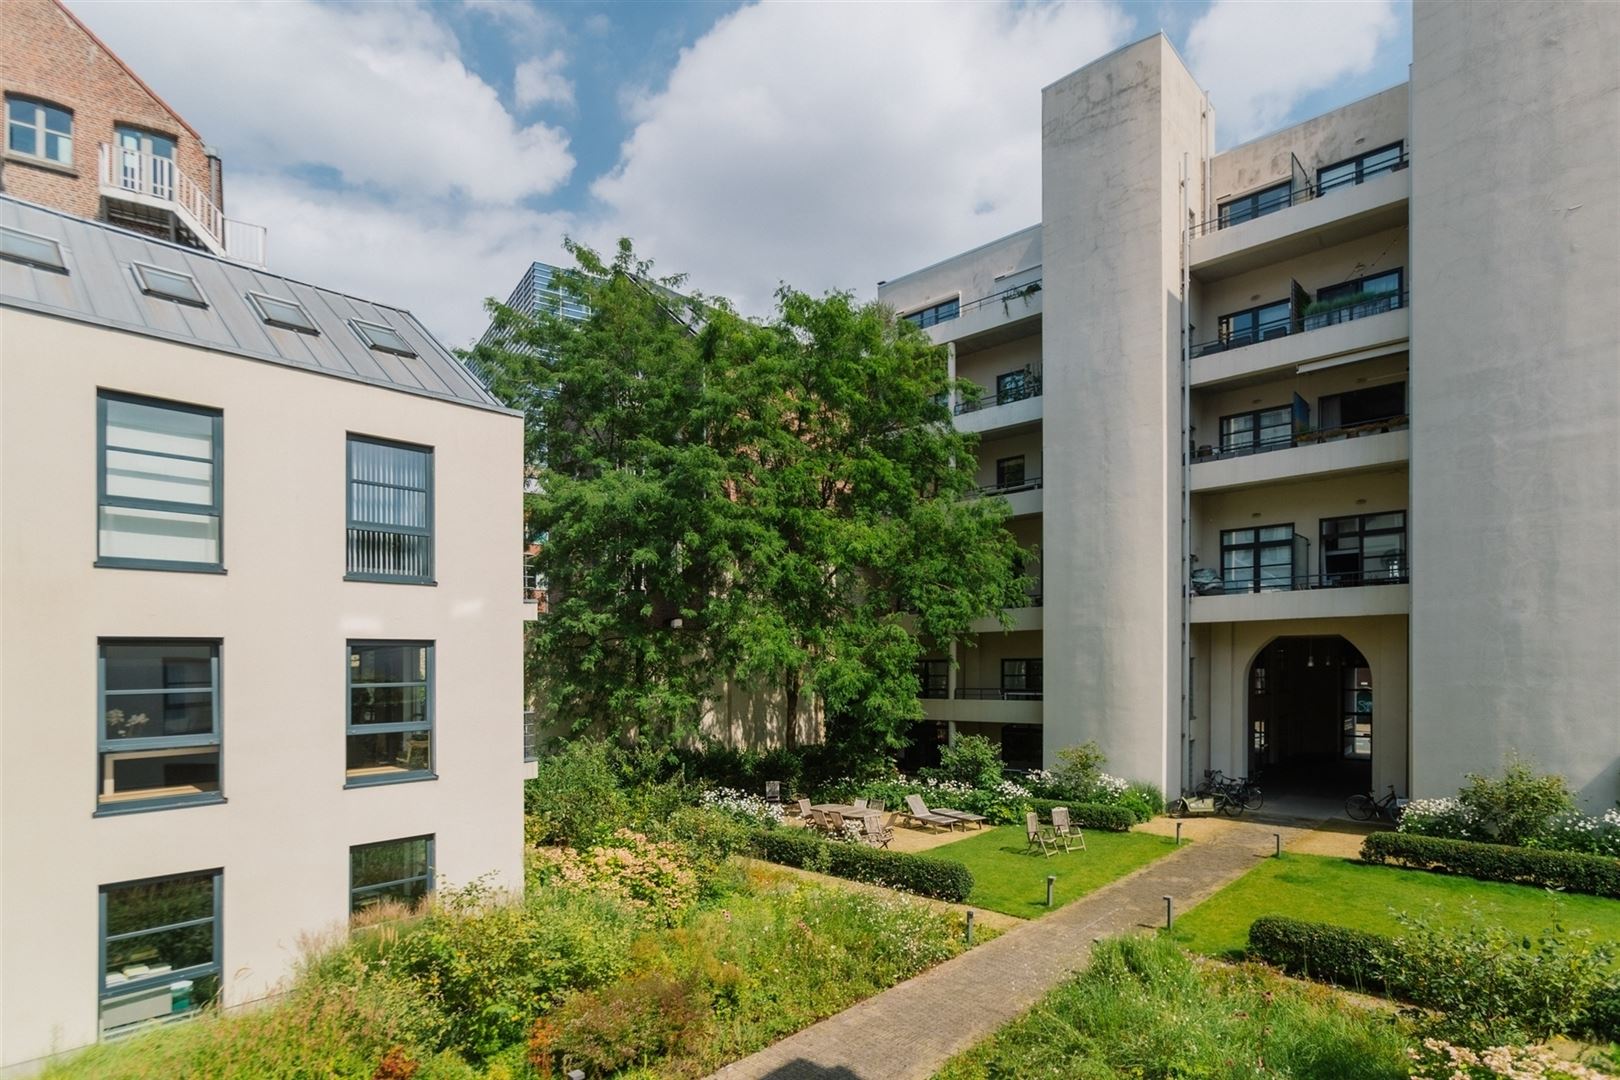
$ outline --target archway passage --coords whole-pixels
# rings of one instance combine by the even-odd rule
[[[1375,716],[1372,672],[1366,658],[1346,639],[1337,636],[1277,637],[1258,654],[1248,671],[1248,773],[1261,781],[1268,793],[1305,793],[1338,797],[1370,788]]]

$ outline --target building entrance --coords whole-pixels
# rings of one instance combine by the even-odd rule
[[[1335,796],[1370,789],[1375,716],[1372,672],[1364,656],[1342,636],[1277,637],[1258,654],[1248,671],[1248,774],[1260,780],[1268,793],[1296,792]]]

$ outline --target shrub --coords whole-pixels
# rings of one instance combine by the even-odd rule
[[[1533,885],[1620,899],[1620,859],[1591,855],[1440,838],[1394,832],[1381,832],[1368,835],[1363,841],[1361,856],[1365,862],[1444,871],[1484,880]]]
[[[828,873],[845,878],[894,888],[952,902],[964,902],[973,889],[972,873],[964,866],[948,860],[851,844],[832,844],[786,830],[759,830],[754,835],[756,856],[769,861]]]
[[[992,790],[1001,782],[1004,765],[999,745],[980,735],[964,735],[940,749],[940,764],[938,768],[922,770],[926,778],[958,782],[975,789]]]
[[[1482,840],[1487,839],[1473,810],[1456,797],[1411,800],[1403,808],[1398,825],[1398,832],[1460,840]]]
[[[557,1031],[546,1050],[561,1051],[565,1065],[583,1065],[591,1074],[607,1074],[638,1063],[694,1051],[709,1033],[709,998],[692,978],[679,978],[660,972],[647,972],[572,998],[553,1017],[540,1022]],[[539,1069],[542,1058],[537,1055],[531,1058]],[[531,1055],[538,1040],[530,1037]]]
[[[596,891],[615,899],[651,922],[674,926],[697,901],[700,883],[691,855],[679,844],[653,841],[627,829],[620,829],[606,842],[583,853],[566,848],[538,852],[540,881],[555,880],[571,888]]]
[[[1607,1074],[1561,1058],[1546,1046],[1493,1046],[1477,1051],[1433,1038],[1425,1038],[1419,1046],[1407,1051],[1412,1064],[1411,1080],[1533,1080],[1538,1077],[1550,1080],[1607,1080]]]
[[[1386,982],[1380,956],[1390,943],[1389,939],[1377,934],[1320,923],[1303,921],[1284,916],[1268,915],[1256,919],[1249,928],[1248,949],[1250,956],[1280,968],[1289,974],[1356,989],[1382,989]]]
[[[529,837],[534,843],[562,843],[584,848],[605,838],[628,819],[629,803],[619,784],[611,747],[602,740],[578,739],[563,744],[556,754],[539,759],[537,777],[525,783],[525,810],[530,819]]]
[[[1467,784],[1459,793],[1459,801],[1475,815],[1488,838],[1504,844],[1520,845],[1541,834],[1554,819],[1575,809],[1575,800],[1560,774],[1538,774],[1531,764],[1513,754],[1506,759],[1500,776],[1466,774]]]
[[[1576,812],[1561,814],[1551,819],[1540,834],[1526,842],[1528,846],[1616,857],[1620,857],[1620,809],[1611,808],[1600,816],[1592,817]]]
[[[746,825],[769,826],[779,824],[783,818],[782,804],[767,803],[762,796],[751,795],[732,788],[718,787],[704,790],[699,798],[699,805],[722,813]]]
[[[1144,781],[1131,781],[1126,792],[1121,801],[1132,799],[1147,807],[1149,812],[1147,820],[1156,815],[1164,813],[1166,804],[1163,792],[1156,784]]]
[[[1123,806],[1044,799],[1030,799],[1024,801],[1028,809],[1035,811],[1043,822],[1050,823],[1052,807],[1067,806],[1070,811],[1071,822],[1080,828],[1116,832],[1128,832],[1138,819],[1130,808]]]
[[[1077,793],[1089,789],[1107,761],[1106,756],[1094,740],[1089,740],[1084,744],[1063,748],[1057,752],[1057,765],[1052,771],[1052,783],[1066,792]]]

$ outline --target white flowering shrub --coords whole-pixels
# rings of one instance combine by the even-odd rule
[[[1620,809],[1611,808],[1600,816],[1592,817],[1575,812],[1558,815],[1548,823],[1541,834],[1531,839],[1526,846],[1620,857]]]
[[[1457,797],[1412,800],[1406,804],[1398,825],[1399,832],[1461,840],[1487,840],[1486,836],[1478,815]]]
[[[781,824],[783,817],[783,810],[780,804],[769,803],[761,797],[725,787],[706,789],[700,797],[700,805],[723,812],[737,820],[748,824],[759,825]]]

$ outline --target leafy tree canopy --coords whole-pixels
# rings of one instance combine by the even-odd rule
[[[952,428],[944,350],[886,307],[835,292],[817,298],[783,285],[770,319],[744,320],[724,301],[681,292],[680,278],[659,279],[624,240],[611,261],[571,244],[579,268],[557,276],[556,287],[590,312],[580,321],[552,309],[529,316],[491,302],[503,344],[477,347],[469,359],[499,397],[525,412],[531,486],[525,510],[550,598],[531,638],[530,671],[552,720],[660,742],[696,735],[704,706],[727,682],[771,696],[786,717],[813,696],[823,704],[830,734],[853,749],[894,749],[921,715],[915,661],[966,636],[973,621],[1022,604],[1027,584],[1002,500],[973,498],[976,439]]]

